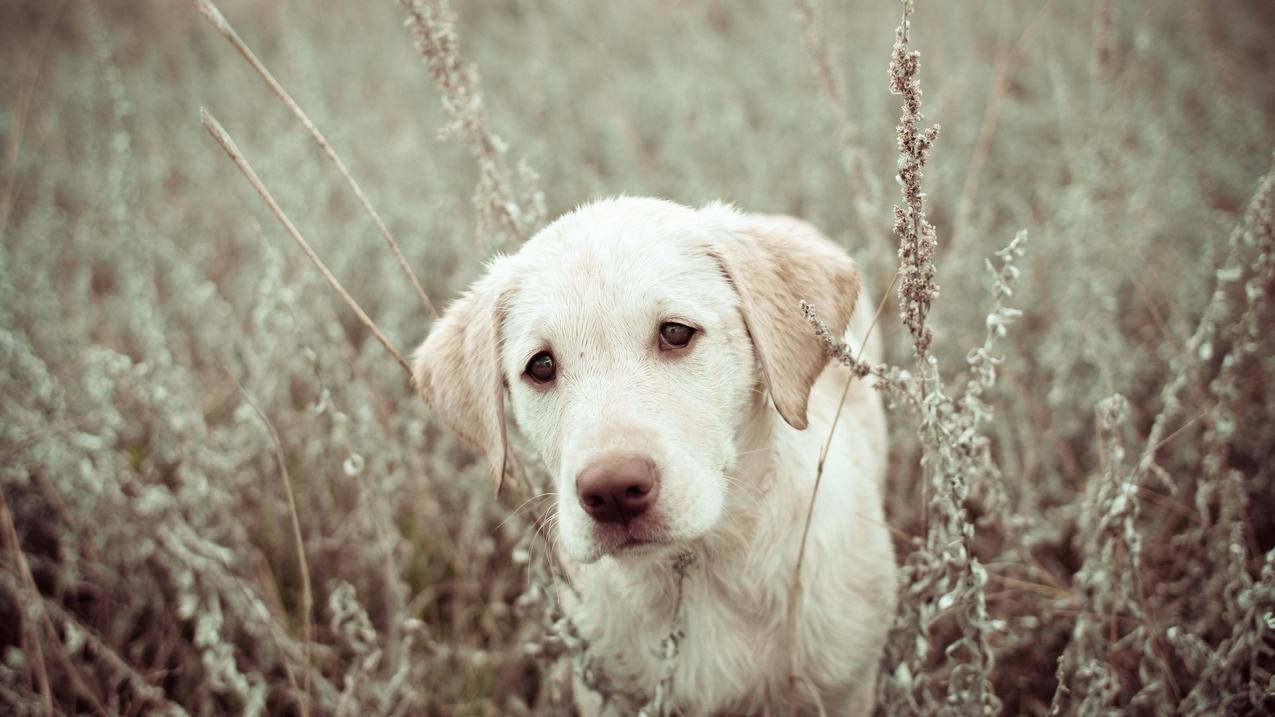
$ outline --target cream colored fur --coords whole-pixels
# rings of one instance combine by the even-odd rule
[[[497,259],[472,289],[453,304],[414,355],[416,384],[446,422],[484,455],[498,477],[512,470],[504,439],[504,403],[556,482],[559,550],[572,587],[560,597],[613,684],[630,691],[651,694],[664,671],[659,646],[669,632],[677,593],[671,560],[688,550],[698,558],[683,581],[685,630],[674,672],[673,698],[684,714],[775,713],[814,709],[813,689],[829,714],[865,714],[872,708],[877,666],[895,602],[894,556],[881,509],[887,447],[884,415],[877,393],[862,380],[852,384],[836,427],[806,547],[794,643],[789,645],[788,604],[805,512],[847,373],[827,363],[819,341],[801,317],[799,301],[811,301],[829,325],[855,343],[865,335],[871,309],[853,310],[861,288],[851,259],[808,225],[790,218],[746,215],[719,204],[696,210],[659,200],[623,198],[590,204],[553,222],[514,255]],[[659,492],[651,510],[627,526],[594,523],[576,501],[575,478],[596,456],[619,449],[648,455],[659,471]],[[699,328],[692,345],[681,353],[660,352],[656,333],[664,320]],[[530,357],[551,349],[559,372],[553,384],[537,385],[522,374]],[[598,711],[600,702],[576,695],[583,712]],[[790,677],[790,654],[794,654],[798,681]]]

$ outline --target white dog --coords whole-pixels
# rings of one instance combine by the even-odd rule
[[[822,343],[801,315],[800,300],[808,300],[835,332],[862,339],[872,312],[854,310],[861,286],[852,259],[807,224],[788,218],[746,215],[718,203],[698,210],[655,199],[621,198],[592,203],[558,219],[512,255],[494,259],[485,276],[451,306],[414,354],[414,381],[443,421],[485,454],[499,479],[512,469],[505,442],[505,402],[555,480],[560,551],[573,590],[564,590],[564,604],[611,684],[628,693],[652,695],[669,667],[660,650],[675,618],[678,590],[673,558],[690,552],[696,559],[681,582],[684,635],[672,667],[672,700],[683,714],[774,713],[823,707],[830,714],[866,714],[873,707],[877,667],[895,604],[895,561],[881,506],[887,434],[880,399],[866,381],[852,381],[838,419],[834,417],[850,374],[828,363]],[[804,554],[799,604],[788,604],[819,456],[836,422]],[[602,709],[577,693],[577,702],[586,713]]]

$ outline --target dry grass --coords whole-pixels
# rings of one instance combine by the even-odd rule
[[[1271,160],[1275,16],[1255,5],[1161,2],[1006,5],[921,3],[898,35],[899,6],[692,2],[634,6],[564,2],[443,3],[431,0],[324,6],[222,0],[226,24],[215,33],[192,3],[18,2],[0,8],[0,117],[0,413],[0,615],[0,711],[15,714],[521,714],[564,710],[566,664],[602,690],[610,685],[551,598],[539,488],[490,498],[484,467],[434,421],[378,346],[411,345],[429,330],[430,304],[467,284],[492,248],[512,248],[547,218],[595,195],[654,193],[692,204],[718,198],[808,218],[842,240],[876,287],[899,286],[899,323],[880,313],[888,362],[870,366],[830,340],[837,357],[878,380],[893,407],[889,516],[902,566],[901,605],[879,684],[883,713],[1260,713],[1275,710],[1275,400],[1271,400],[1275,279]],[[364,322],[341,303],[198,125],[201,105],[223,117],[286,222],[362,307]],[[659,695],[616,696],[657,713],[672,707]],[[696,634],[670,624],[668,658]],[[895,215],[887,189],[899,174],[902,193]]]

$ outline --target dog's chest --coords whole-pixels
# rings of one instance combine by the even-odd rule
[[[618,692],[651,697],[671,677],[673,701],[687,713],[696,714],[724,709],[745,710],[767,703],[781,686],[769,684],[776,676],[786,674],[786,654],[780,609],[761,593],[743,595],[725,592],[693,568],[684,581],[680,609],[673,586],[661,586],[648,591],[611,580],[590,581],[593,592],[573,608],[573,617],[590,646],[590,656]]]

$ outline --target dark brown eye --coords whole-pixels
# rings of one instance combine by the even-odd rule
[[[556,363],[551,353],[543,351],[533,356],[528,363],[525,371],[527,375],[537,382],[542,383],[546,383],[553,380],[556,375]]]
[[[696,330],[686,325],[674,322],[666,322],[660,326],[660,349],[665,350],[671,350],[685,348],[689,343]]]

